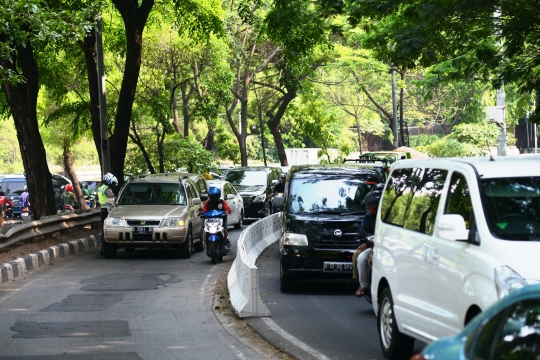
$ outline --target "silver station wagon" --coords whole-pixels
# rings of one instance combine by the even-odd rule
[[[193,251],[204,251],[204,244],[201,239],[203,220],[198,217],[197,213],[202,202],[196,185],[190,177],[177,174],[155,174],[151,176],[140,176],[127,183],[121,190],[118,198],[104,223],[104,246],[105,256],[109,258],[115,257],[118,247],[130,252],[138,248],[169,248],[177,250],[180,258],[190,258]]]

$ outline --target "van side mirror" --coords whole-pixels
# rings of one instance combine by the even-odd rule
[[[272,180],[271,185],[274,186],[278,184],[279,182],[279,180]]]
[[[201,199],[199,198],[194,198],[192,199],[192,203],[195,207],[195,205],[201,205],[202,203]]]
[[[228,194],[226,198],[226,200],[233,200],[235,197],[235,195],[233,194]]]
[[[107,198],[105,202],[105,203],[109,205],[113,205],[115,204],[116,198]]]
[[[277,210],[283,210],[284,206],[284,200],[285,200],[283,196],[275,196],[273,199],[273,207]]]
[[[443,214],[439,220],[437,226],[439,236],[444,239],[454,241],[464,241],[468,240],[469,230],[466,229],[466,225],[464,219],[461,215],[455,214]]]

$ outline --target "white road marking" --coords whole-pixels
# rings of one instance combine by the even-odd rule
[[[321,360],[330,360],[330,358],[311,347],[292,335],[287,332],[276,324],[274,321],[267,317],[262,317],[261,320],[273,331],[280,335],[284,338],[300,348],[314,357]]]

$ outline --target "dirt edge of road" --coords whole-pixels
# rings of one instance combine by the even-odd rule
[[[217,280],[214,291],[213,304],[213,311],[216,317],[226,331],[233,337],[245,346],[250,348],[260,355],[260,359],[274,360],[281,359],[291,360],[295,358],[280,349],[275,347],[263,338],[255,330],[248,326],[247,322],[237,316],[233,309],[230,301],[230,297],[227,284],[227,275],[234,261],[230,261],[222,268]]]

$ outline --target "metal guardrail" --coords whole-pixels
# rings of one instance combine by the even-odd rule
[[[101,214],[100,209],[91,209],[91,210],[75,214],[70,214],[50,216],[36,221],[27,222],[13,227],[4,234],[0,234],[0,250],[18,242],[23,242],[29,239],[54,233],[63,230],[80,226],[88,225],[94,223],[101,222]]]

